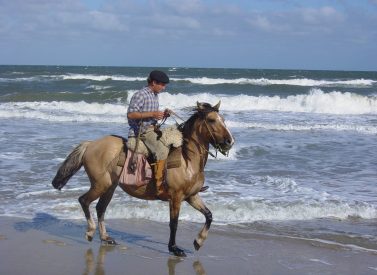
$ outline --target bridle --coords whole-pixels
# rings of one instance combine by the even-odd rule
[[[199,145],[199,147],[214,158],[217,158],[217,155],[218,151],[219,151],[226,156],[228,156],[229,152],[230,151],[225,152],[217,142],[212,131],[211,130],[207,122],[207,118],[206,118],[202,121],[202,125],[204,123],[210,135],[213,142],[213,144],[209,143],[214,147],[215,151],[215,154],[214,154],[208,150],[210,149],[205,148],[201,143],[194,139],[195,143]],[[172,110],[169,110],[169,112],[170,116],[174,119],[177,124],[178,125],[179,125],[178,121],[174,118],[174,116],[184,122],[184,120]],[[159,125],[159,126],[163,125],[166,121],[167,117],[164,117],[164,118]]]
[[[216,155],[215,156],[208,150],[206,150],[212,157],[217,158],[217,152],[220,151],[223,155],[228,156],[229,152],[230,151],[225,152],[217,142],[207,122],[207,119],[204,119],[204,124],[205,124],[207,129],[210,134],[214,144],[211,145],[215,148]]]
[[[220,145],[217,143],[212,131],[211,130],[207,122],[207,121],[206,117],[202,122],[202,124],[204,123],[212,139],[214,144],[209,143],[214,147],[215,151],[215,154],[214,154],[208,150],[210,149],[205,148],[202,144],[193,138],[192,138],[195,142],[197,144],[207,153],[216,159],[218,151],[219,151],[226,156],[228,156],[229,152],[229,151],[227,152],[223,151]]]

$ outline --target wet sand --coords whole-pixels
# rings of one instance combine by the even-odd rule
[[[177,235],[177,244],[187,252],[187,258],[178,258],[169,254],[167,248],[169,233],[168,224],[138,220],[107,220],[109,234],[120,244],[116,246],[101,245],[97,234],[93,242],[89,243],[84,238],[86,224],[84,220],[61,220],[47,214],[40,213],[31,219],[0,217],[0,274],[147,274],[311,274],[377,274],[377,255],[372,251],[340,247],[336,245],[306,240],[262,235],[234,229],[236,228],[213,225],[208,238],[201,250],[195,251],[192,244],[195,237],[202,225],[180,222]]]

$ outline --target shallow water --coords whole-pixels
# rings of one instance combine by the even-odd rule
[[[247,230],[298,238],[316,239],[365,248],[377,249],[377,221],[377,158],[377,72],[343,72],[166,68],[172,80],[166,91],[160,95],[161,107],[172,109],[185,119],[189,117],[191,108],[200,100],[214,104],[221,100],[221,111],[236,140],[229,157],[210,158],[206,168],[206,184],[211,188],[201,196],[213,213],[214,223],[220,226],[233,226]],[[23,217],[32,217],[39,213],[47,213],[62,219],[83,219],[77,198],[88,189],[88,181],[83,171],[74,176],[61,192],[53,189],[51,183],[58,166],[75,146],[83,140],[92,140],[110,134],[127,136],[126,111],[130,96],[144,85],[149,68],[0,66],[0,198],[4,202],[0,207],[0,215]],[[107,217],[115,219],[143,219],[168,222],[168,205],[160,202],[147,202],[131,198],[118,189],[107,211]],[[203,222],[205,218],[185,204],[180,218],[186,221]],[[169,119],[167,124],[174,124],[175,120]]]

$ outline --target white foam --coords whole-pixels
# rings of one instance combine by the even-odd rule
[[[364,202],[341,199],[326,193],[298,185],[294,180],[281,178],[267,177],[259,179],[255,184],[234,184],[231,179],[222,185],[214,185],[201,197],[213,214],[215,224],[240,224],[258,221],[276,221],[309,220],[323,218],[334,218],[344,220],[354,216],[364,219],[377,219],[377,209],[375,205]],[[32,211],[50,213],[58,217],[74,219],[84,217],[76,198],[82,193],[86,191],[89,186],[74,186],[70,184],[60,192],[50,188],[23,192],[17,195],[17,199],[22,199],[20,203],[30,205],[24,208],[17,204],[7,208],[5,215],[31,215]],[[107,218],[124,219],[145,219],[154,221],[169,222],[169,207],[168,203],[153,201],[144,201],[128,196],[118,189],[107,212]],[[184,202],[180,216],[181,220],[197,222],[204,222],[204,216]],[[52,203],[45,204],[46,196]],[[242,197],[237,193],[242,192]]]
[[[197,101],[214,104],[221,100],[221,110],[230,112],[253,111],[305,112],[306,113],[331,114],[344,115],[377,114],[377,98],[364,96],[358,94],[337,92],[325,93],[318,89],[313,89],[309,94],[290,96],[284,98],[277,96],[256,96],[240,95],[234,96],[214,95],[207,93],[203,93],[194,95],[162,93],[160,96],[161,108],[169,108],[177,111],[195,107]],[[127,97],[128,102],[124,105],[121,103],[88,103],[83,101],[77,102],[58,101],[48,102],[10,102],[0,103],[0,118],[25,118],[40,119],[52,121],[77,121],[123,123],[126,121],[126,114],[130,96]],[[375,131],[375,129],[370,129],[366,126],[359,131]],[[306,126],[292,126],[298,129]],[[128,91],[131,95],[136,91]]]
[[[257,78],[239,78],[233,79],[215,78],[202,77],[198,78],[171,78],[171,80],[176,81],[187,81],[195,84],[208,85],[231,84],[247,84],[263,86],[274,85],[282,85],[318,87],[344,86],[359,87],[372,86],[376,81],[368,79],[364,79],[340,80],[317,80],[305,78],[285,79],[279,79]]]
[[[54,101],[52,102],[16,102],[0,103],[1,108],[0,113],[0,118],[18,118],[39,119],[58,122],[68,122],[72,121],[83,122],[93,122],[124,123],[126,120],[126,108],[124,105],[104,103],[105,104],[98,103],[74,102]]]
[[[256,200],[253,201],[240,198],[227,201],[208,201],[205,199],[207,207],[212,211],[214,218],[214,223],[223,224],[237,224],[248,223],[258,221],[278,221],[301,220],[308,220],[320,218],[335,218],[344,220],[350,217],[359,217],[365,219],[373,219],[377,218],[377,209],[370,205],[362,205],[327,201],[306,203],[305,201],[298,202],[284,203]],[[114,203],[107,213],[108,218],[130,219],[139,218],[156,221],[169,222],[169,209],[168,204],[159,202],[152,202],[132,203],[126,202],[124,203]],[[181,211],[180,219],[188,221],[203,222],[203,215],[187,204],[184,204]]]
[[[146,81],[146,77],[134,77],[119,75],[104,75],[84,74],[66,74],[68,75],[56,76],[54,77],[61,78],[64,80],[79,80],[83,79],[85,80],[104,81],[108,80],[123,81]]]
[[[331,124],[327,123],[319,124],[307,124],[303,125],[291,124],[281,124],[267,123],[249,122],[231,121],[227,121],[228,127],[233,128],[258,128],[270,130],[287,131],[304,131],[323,130],[346,131],[352,131],[364,134],[377,134],[377,126],[366,125],[346,124],[341,124],[337,123]]]
[[[98,91],[109,89],[113,87],[114,86],[105,86],[95,85],[91,85],[85,88],[88,89],[92,89]]]
[[[221,110],[230,111],[254,111],[263,110],[270,111],[293,112],[319,113],[340,114],[360,114],[377,113],[377,98],[365,96],[348,92],[344,93],[335,91],[326,93],[319,89],[312,89],[309,94],[303,94],[285,97],[275,96],[260,96],[238,95],[234,96],[216,95],[208,93],[203,93],[194,95],[178,94],[174,95],[167,93],[162,93],[160,96],[162,107],[181,109],[194,106],[196,101],[207,102],[214,104],[221,100]]]
[[[230,79],[226,78],[196,77],[188,77],[180,78],[171,76],[170,81],[183,81],[203,85],[219,85],[223,84],[250,85],[264,86],[275,85],[305,86],[312,87],[333,87],[337,86],[348,87],[369,87],[374,85],[377,81],[369,79],[360,78],[360,79],[337,80],[333,80],[302,78],[275,79],[263,78],[234,78]],[[130,82],[135,81],[146,81],[146,77],[129,76],[125,75],[97,74],[82,74],[68,73],[70,74],[56,75],[42,75],[30,77],[6,78],[0,78],[0,82],[36,81],[44,80],[48,79],[53,80],[82,80],[105,81],[109,80],[122,81],[126,81]],[[177,68],[172,68],[168,70],[174,72]]]

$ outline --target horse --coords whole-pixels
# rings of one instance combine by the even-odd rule
[[[165,199],[156,196],[154,180],[143,186],[121,186],[125,192],[134,197],[147,200],[164,200],[169,202],[170,220],[169,224],[170,232],[168,247],[169,252],[176,256],[182,257],[186,256],[185,251],[176,245],[176,235],[181,204],[185,201],[205,216],[205,223],[194,241],[194,250],[199,250],[207,237],[212,220],[212,214],[200,197],[199,192],[203,186],[205,179],[204,168],[208,158],[210,144],[226,156],[234,143],[234,139],[230,131],[225,124],[223,116],[219,114],[220,101],[212,107],[209,103],[197,103],[190,118],[177,127],[182,131],[183,140],[180,153],[181,166],[174,168],[168,169],[165,176],[166,182],[165,186],[167,195]],[[126,151],[126,139],[118,136],[106,136],[94,141],[84,141],[74,149],[60,166],[52,182],[54,188],[61,190],[72,176],[83,166],[91,183],[90,189],[78,199],[87,220],[87,230],[85,236],[88,241],[92,241],[96,229],[96,225],[91,215],[89,207],[92,202],[99,198],[96,209],[99,230],[101,242],[111,245],[117,244],[115,240],[107,234],[104,220],[105,212],[117,186],[122,169],[118,164],[121,153]]]

